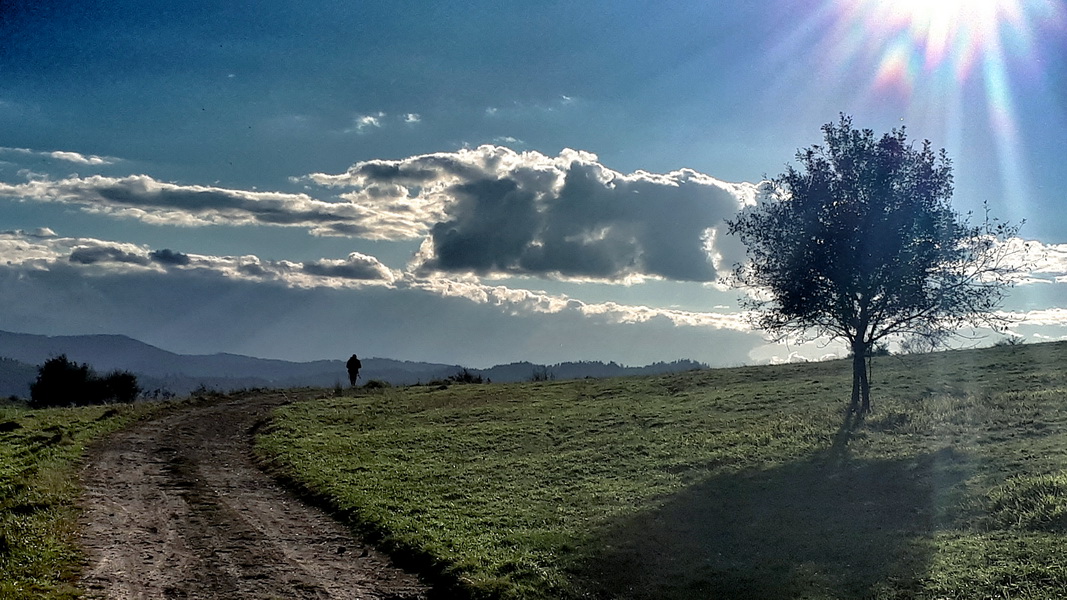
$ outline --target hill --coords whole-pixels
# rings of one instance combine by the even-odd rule
[[[329,387],[348,382],[343,360],[324,360],[301,362],[267,359],[224,353],[208,355],[186,355],[170,352],[122,335],[47,336],[0,331],[0,356],[10,360],[0,363],[0,397],[28,395],[28,384],[36,377],[36,367],[52,357],[64,354],[73,361],[88,364],[98,372],[121,370],[134,372],[145,390],[164,390],[177,394],[187,393],[201,386],[222,391],[247,388]],[[689,370],[704,366],[692,361],[678,361],[671,363],[658,363],[644,367],[631,367],[599,362],[562,363],[550,366],[521,363],[497,366],[487,369],[469,369],[473,373],[497,382],[528,381],[538,372],[556,379],[613,376]],[[407,385],[445,379],[464,368],[459,365],[405,361],[372,357],[362,359],[361,381],[380,380],[395,385]]]
[[[298,403],[283,408],[258,444],[258,453],[346,518],[455,586],[455,597],[492,598],[693,599],[697,598],[916,599],[1022,598],[1034,600],[1065,596],[1067,572],[1062,556],[1067,532],[1067,342],[874,358],[873,414],[855,430],[842,428],[852,380],[848,361],[706,370],[657,376],[512,384],[401,388]]]

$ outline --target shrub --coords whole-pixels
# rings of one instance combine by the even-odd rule
[[[451,376],[448,379],[453,382],[460,383],[472,383],[479,384],[483,383],[483,379],[481,375],[477,375],[473,373],[466,368],[463,368],[462,370]]]
[[[63,354],[45,362],[39,369],[36,381],[30,385],[30,406],[37,407],[101,404],[114,401],[121,402],[133,402],[141,392],[135,376],[129,372],[115,371],[102,378],[96,375],[89,366],[71,361]]]

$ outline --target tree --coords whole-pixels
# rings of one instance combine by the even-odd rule
[[[124,402],[133,402],[141,392],[135,375],[122,371],[114,371],[101,379],[88,365],[70,361],[64,354],[47,360],[39,369],[36,381],[30,385],[31,399],[30,406],[41,407],[97,404],[113,401]]]
[[[935,153],[927,140],[918,148],[908,142],[903,127],[877,138],[872,130],[853,128],[851,118],[842,114],[839,122],[822,126],[825,144],[798,151],[799,170],[790,165],[785,172],[765,184],[759,202],[728,222],[730,234],[737,235],[747,248],[748,261],[734,267],[733,282],[751,291],[741,304],[750,311],[753,324],[774,334],[779,340],[792,337],[802,341],[826,336],[847,342],[852,356],[853,382],[849,413],[862,415],[870,411],[870,386],[865,358],[874,344],[891,339],[920,339],[934,345],[942,344],[962,327],[984,325],[1001,331],[1007,322],[995,312],[1016,270],[1009,264],[1010,246],[1002,243],[1018,234],[1018,227],[989,220],[988,213],[981,225],[973,226],[949,206],[953,188],[951,162],[943,149]]]
[[[39,369],[36,381],[30,385],[31,406],[38,407],[64,406],[76,403],[76,399],[81,398],[92,379],[92,375],[88,366],[71,361],[64,354],[47,360]]]

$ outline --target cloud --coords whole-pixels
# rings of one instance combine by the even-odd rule
[[[24,148],[0,147],[0,154],[13,154],[41,158],[50,158],[83,165],[97,166],[110,165],[115,164],[119,159],[94,155],[86,155],[81,153],[69,151],[56,151],[46,152],[33,150]]]
[[[146,175],[136,175],[119,178],[98,176],[57,180],[43,179],[19,184],[0,183],[0,195],[17,199],[78,205],[88,212],[137,219],[150,224],[187,226],[224,225],[256,225],[302,227],[317,235],[344,235],[369,236],[373,234],[360,224],[373,221],[365,208],[346,202],[326,202],[301,194],[239,190],[197,185],[186,186],[158,181]]]
[[[210,274],[228,279],[306,289],[338,288],[357,288],[367,285],[427,293],[437,297],[460,299],[476,304],[493,305],[510,315],[565,314],[613,324],[637,324],[658,321],[676,326],[747,331],[751,328],[739,313],[686,311],[620,304],[613,302],[589,303],[563,295],[484,284],[475,280],[438,277],[420,277],[391,270],[374,257],[354,252],[344,259],[322,259],[300,263],[284,260],[264,260],[254,255],[234,256],[214,256],[179,252],[169,249],[152,250],[140,245],[87,238],[39,238],[24,232],[0,232],[0,265],[34,271],[77,270],[78,276],[102,276],[135,272],[150,273],[189,273]]]
[[[321,259],[317,261],[303,263],[302,268],[305,273],[316,276],[357,280],[379,280],[393,282],[396,278],[393,272],[374,257],[355,252],[352,252],[347,259],[338,260],[328,259]]]
[[[168,249],[161,249],[149,253],[149,258],[154,261],[161,264],[166,265],[185,266],[191,263],[190,257],[186,254]]]
[[[306,194],[253,191],[161,182],[147,175],[44,178],[18,184],[0,183],[0,197],[77,205],[87,212],[137,219],[148,223],[184,226],[224,225],[305,227],[313,235],[357,237],[374,240],[423,240],[414,265],[423,274],[523,275],[574,280],[638,281],[646,277],[705,282],[714,281],[744,255],[738,241],[724,237],[724,219],[754,199],[756,185],[725,183],[687,168],[666,174],[616,172],[600,164],[594,154],[566,149],[555,157],[493,145],[451,152],[421,155],[399,160],[374,160],[357,163],[341,175],[311,174],[304,179],[323,187],[343,189],[337,201],[318,200]]]
[[[1057,307],[1040,309],[1018,312],[1002,312],[997,313],[1013,321],[1013,327],[1020,325],[1043,326],[1067,326],[1067,308]]]
[[[139,252],[128,252],[117,247],[108,245],[98,246],[81,246],[74,249],[69,256],[69,262],[87,265],[108,262],[117,263],[126,263],[140,265],[148,265],[150,259]]]
[[[85,238],[42,237],[20,231],[0,232],[0,264],[12,268],[41,271],[77,269],[80,276],[100,276],[134,272],[156,273],[185,272],[211,273],[225,278],[311,289],[318,288],[356,288],[367,285],[391,285],[400,276],[371,256],[354,253],[344,260],[321,259],[317,261],[302,263],[284,260],[264,260],[254,255],[234,256],[214,256],[179,252],[169,249],[152,250],[140,245]]]
[[[75,152],[55,151],[48,154],[53,158],[70,162],[87,165],[106,165],[113,164],[113,160],[94,155],[85,155]]]
[[[421,122],[421,116],[416,113],[408,113],[402,116],[403,122],[410,124],[418,123]]]
[[[687,168],[662,175],[639,171],[626,175],[601,165],[594,154],[567,149],[554,158],[535,152],[519,153],[501,146],[483,146],[454,152],[421,155],[399,160],[376,160],[357,163],[342,174],[313,173],[307,179],[322,186],[354,188],[341,196],[364,209],[362,227],[382,239],[426,238],[417,258],[421,272],[548,276],[565,279],[620,280],[650,277],[694,281],[714,281],[744,255],[738,242],[726,239],[724,218],[732,217],[741,207],[754,202],[756,185],[726,183]]]
[[[363,134],[372,128],[382,128],[382,119],[386,118],[386,113],[382,112],[372,114],[356,116],[353,120],[353,125],[349,128],[345,130],[345,133],[352,133]]]
[[[404,283],[405,287],[428,291],[443,297],[462,298],[477,304],[496,305],[509,314],[568,314],[612,324],[638,324],[658,321],[678,327],[692,327],[745,332],[752,330],[743,314],[735,312],[701,312],[619,304],[614,302],[588,303],[562,295],[554,295],[543,292],[488,285],[471,280],[432,277],[428,278],[410,278]]]

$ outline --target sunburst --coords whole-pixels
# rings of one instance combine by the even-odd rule
[[[849,47],[874,63],[865,89],[869,100],[894,96],[908,108],[938,114],[946,121],[949,137],[957,135],[964,104],[976,102],[975,92],[981,89],[1000,170],[1000,176],[1009,202],[1017,206],[1025,200],[1026,177],[1016,116],[1014,91],[1025,78],[1035,79],[1042,76],[1035,35],[1045,26],[1064,23],[1064,5],[1057,0],[832,0],[837,14],[838,25],[852,40]]]

